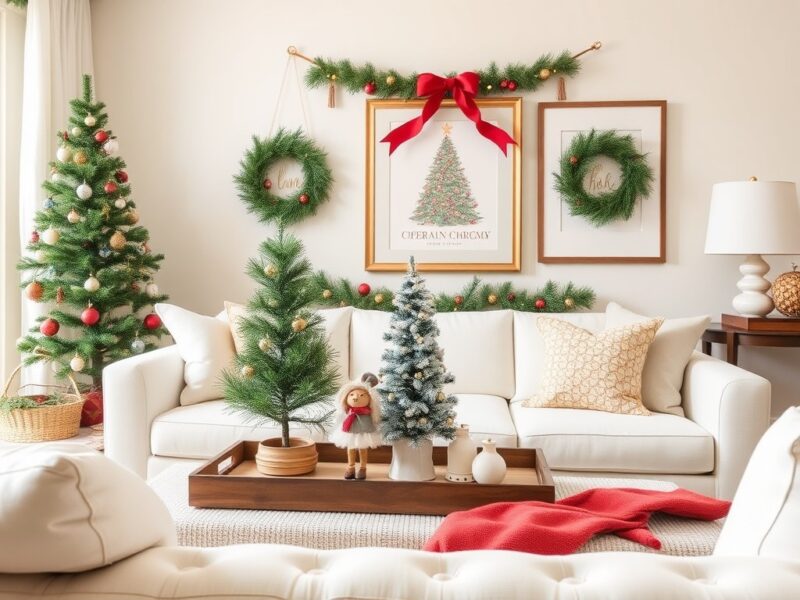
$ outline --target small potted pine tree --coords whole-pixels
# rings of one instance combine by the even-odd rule
[[[395,310],[391,317],[389,330],[383,337],[389,344],[383,355],[379,391],[382,397],[382,431],[384,439],[393,445],[392,461],[389,475],[391,479],[421,481],[435,479],[432,456],[432,437],[437,436],[450,440],[455,436],[454,422],[456,398],[443,392],[444,385],[454,381],[454,377],[446,371],[443,361],[443,351],[437,344],[439,329],[433,317],[435,313],[434,300],[417,271],[412,257],[400,290],[393,299]]]
[[[249,302],[247,315],[238,320],[239,331],[244,340],[244,349],[237,355],[236,366],[223,374],[225,397],[231,410],[243,413],[249,422],[278,424],[282,435],[262,441],[256,457],[257,469],[268,475],[300,475],[313,471],[317,462],[316,444],[311,440],[290,436],[290,424],[294,423],[323,430],[334,414],[330,398],[336,392],[338,375],[332,361],[333,353],[321,325],[323,319],[310,308],[317,300],[311,285],[312,267],[305,257],[301,242],[281,228],[277,237],[261,243],[260,258],[249,260],[247,272],[260,286]]]

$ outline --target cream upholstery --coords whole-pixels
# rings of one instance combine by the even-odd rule
[[[381,359],[386,343],[383,339],[383,333],[388,330],[390,319],[390,313],[378,311],[353,310],[350,329],[350,380],[356,379],[366,372],[378,373],[381,363]]]
[[[455,409],[457,423],[469,425],[472,439],[479,443],[488,437],[496,441],[498,446],[512,448],[517,446],[517,432],[511,417],[507,400],[500,397],[481,394],[457,394],[458,402]],[[446,443],[442,439],[439,443]]]
[[[511,404],[511,412],[519,437],[519,446],[527,448],[542,448],[550,468],[577,471],[600,471],[624,473],[692,474],[712,472],[714,468],[714,439],[710,434],[692,421],[675,415],[654,413],[649,416],[624,415],[592,410],[524,407],[519,401]]]

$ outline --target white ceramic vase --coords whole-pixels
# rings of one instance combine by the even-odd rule
[[[449,481],[462,483],[473,482],[472,465],[477,453],[477,447],[474,441],[469,437],[469,425],[462,424],[455,432],[455,439],[448,445],[447,458],[448,456],[446,479]]]
[[[482,450],[475,458],[472,464],[472,471],[475,481],[481,484],[500,484],[504,480],[507,469],[505,461],[496,451],[496,442],[490,439],[482,441]]]
[[[425,439],[415,446],[411,444],[409,440],[400,440],[393,442],[392,460],[390,465],[389,478],[394,480],[405,481],[426,481],[435,479],[435,473],[432,456],[433,444],[430,439]]]

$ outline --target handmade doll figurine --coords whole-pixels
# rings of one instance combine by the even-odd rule
[[[380,414],[380,398],[377,390],[378,378],[371,373],[364,373],[359,381],[353,381],[341,387],[336,397],[336,426],[329,439],[338,447],[347,448],[348,465],[344,475],[344,479],[366,479],[369,448],[377,448],[381,443],[381,435],[379,430]],[[356,472],[356,457],[358,453],[359,467]]]

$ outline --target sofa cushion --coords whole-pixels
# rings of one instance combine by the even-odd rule
[[[800,466],[800,407],[790,407],[766,432],[754,450],[734,497],[730,512],[714,550],[714,555],[727,556],[758,556],[795,561],[800,558]]]
[[[176,407],[156,417],[151,428],[151,453],[156,456],[201,459],[211,458],[239,440],[260,440],[281,435],[280,427],[273,424],[257,426],[245,419],[244,415],[230,411],[225,401],[220,399],[193,405]],[[290,428],[291,434],[323,442],[324,434],[318,430],[293,424]]]
[[[623,415],[590,410],[554,408],[526,408],[519,402],[512,402],[511,414],[519,436],[519,447],[542,448],[549,466],[554,469],[581,471],[687,474],[710,473],[714,468],[714,439],[709,433],[688,419],[674,415],[654,413],[648,416]]]
[[[546,354],[544,340],[537,326],[537,320],[543,316],[553,316],[593,332],[602,331],[605,321],[605,315],[600,313],[567,313],[547,315],[513,311],[513,337],[515,372],[515,392],[512,400],[526,400],[532,397],[538,392],[544,367]]]
[[[497,396],[478,394],[456,394],[458,402],[455,408],[456,414],[456,423],[469,425],[470,437],[478,443],[485,439],[490,438],[496,441],[498,447],[505,447],[512,448],[517,447],[517,433],[509,409],[508,401],[504,398]],[[441,445],[447,444],[446,440],[441,440]]]
[[[512,310],[481,312],[439,313],[434,317],[441,331],[437,341],[444,352],[444,365],[455,377],[455,382],[446,387],[447,393],[487,394],[509,398],[514,394],[513,323]],[[391,313],[354,309],[351,324],[351,351],[350,374],[352,380],[367,371],[376,373],[380,370],[382,354],[386,344],[383,339],[383,332],[388,331]]]
[[[78,572],[102,567],[154,546],[176,544],[176,536],[174,523],[165,505],[140,477],[95,451],[75,444],[57,443],[14,447],[0,454],[0,573]]]

